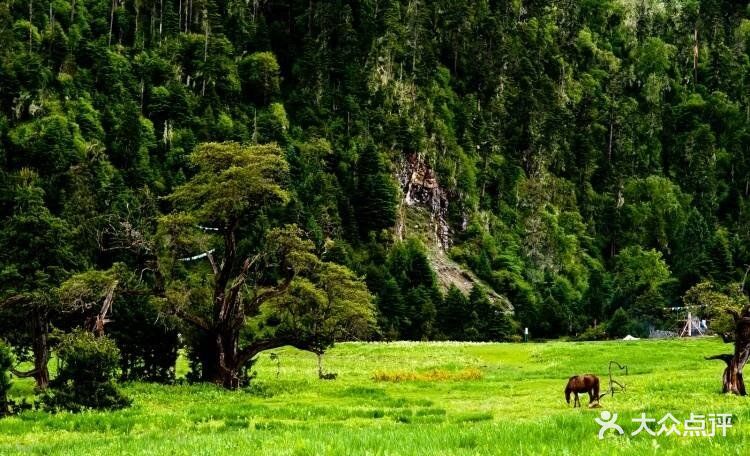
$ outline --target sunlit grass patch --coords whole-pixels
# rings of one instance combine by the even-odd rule
[[[407,371],[376,371],[373,375],[373,380],[380,382],[413,382],[417,381],[428,382],[453,381],[463,381],[480,380],[484,377],[480,369],[474,368],[467,368],[456,371],[451,371],[443,369],[434,369],[423,372]]]

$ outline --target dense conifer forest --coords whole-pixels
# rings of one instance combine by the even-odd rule
[[[111,0],[8,0],[0,4],[0,334],[22,359],[35,360],[31,374],[45,387],[50,348],[76,327],[114,339],[124,377],[163,380],[170,378],[179,347],[187,347],[195,376],[236,387],[252,357],[264,349],[289,344],[321,354],[333,341],[348,339],[519,340],[525,326],[534,338],[647,336],[651,328],[673,330],[678,316],[671,308],[695,304],[702,317],[720,323],[720,309],[745,302],[750,242],[750,10],[743,2],[683,0],[490,1],[442,0]]]

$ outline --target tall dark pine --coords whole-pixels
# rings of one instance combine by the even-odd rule
[[[0,272],[0,310],[6,315],[2,317],[6,332],[2,335],[17,346],[33,354],[34,368],[26,372],[12,370],[17,377],[33,377],[39,389],[46,389],[50,379],[47,365],[50,358],[48,339],[50,323],[50,315],[54,308],[53,291],[75,264],[69,243],[70,229],[65,221],[53,215],[47,207],[44,200],[45,192],[37,185],[38,179],[34,171],[24,170],[14,177],[19,181],[14,191],[13,214],[5,219],[0,227],[0,245],[12,247],[0,250],[0,262],[3,266]],[[28,325],[25,331],[16,331],[15,327],[22,327]]]
[[[397,189],[392,179],[388,173],[387,165],[376,149],[374,145],[370,144],[363,150],[359,159],[357,168],[358,180],[358,208],[358,223],[363,234],[373,231],[392,227],[396,221],[397,199]]]

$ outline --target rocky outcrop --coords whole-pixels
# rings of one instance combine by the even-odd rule
[[[449,195],[440,185],[434,170],[426,164],[423,158],[417,154],[409,154],[403,162],[398,175],[403,197],[397,228],[397,237],[402,240],[407,237],[416,237],[422,239],[427,247],[427,255],[433,269],[436,273],[439,285],[444,291],[454,285],[467,296],[476,284],[483,286],[488,292],[488,297],[507,312],[512,312],[513,307],[507,298],[497,293],[468,269],[449,258],[446,251],[451,245],[451,232],[447,219]]]
[[[440,250],[444,251],[450,247],[450,231],[447,219],[447,213],[449,200],[446,192],[440,185],[433,169],[427,165],[423,158],[418,154],[409,154],[402,165],[398,177],[404,197],[403,204],[410,206],[422,206],[428,210],[435,239]],[[402,216],[398,228],[400,239],[404,234],[404,219]]]

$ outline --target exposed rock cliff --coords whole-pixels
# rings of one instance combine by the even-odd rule
[[[443,251],[450,247],[450,229],[446,218],[449,201],[446,192],[439,184],[434,172],[418,154],[410,154],[405,159],[398,176],[403,193],[402,214],[398,228],[398,236],[403,239],[405,218],[403,214],[404,206],[414,207],[416,206],[426,208],[430,216],[431,233],[439,249]]]
[[[474,273],[451,259],[446,252],[451,245],[451,231],[447,219],[449,196],[447,191],[441,186],[433,169],[426,164],[422,157],[416,154],[411,154],[404,160],[398,175],[403,197],[399,213],[399,219],[397,225],[397,238],[418,237],[426,244],[428,257],[436,273],[440,286],[445,290],[454,285],[468,295],[475,284],[480,284],[486,289],[491,300],[501,305],[511,312],[513,307],[507,298],[497,293],[479,279]]]

